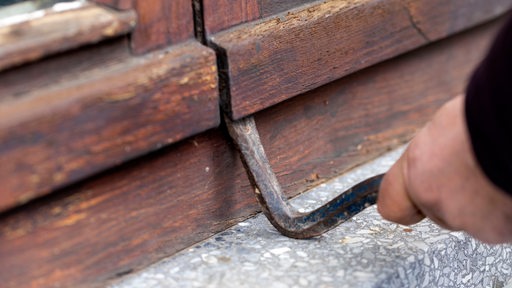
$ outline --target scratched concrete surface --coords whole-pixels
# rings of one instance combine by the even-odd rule
[[[371,207],[333,230],[320,237],[308,240],[294,240],[282,236],[271,226],[262,214],[249,219],[199,244],[143,270],[127,276],[111,286],[116,288],[151,287],[272,287],[278,288],[295,287],[475,287],[512,288],[512,245],[485,245],[460,232],[450,232],[442,229],[428,220],[409,227],[400,226],[383,220],[376,211],[375,207]],[[357,182],[387,170],[402,152],[403,148],[382,156],[375,160],[294,199],[293,204],[306,210],[311,209]]]

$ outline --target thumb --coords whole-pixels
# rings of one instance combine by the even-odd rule
[[[385,175],[380,187],[377,205],[378,210],[382,217],[390,221],[405,225],[410,225],[418,222],[425,218],[425,217],[411,199],[409,195],[407,184],[407,149],[398,161],[397,161]]]

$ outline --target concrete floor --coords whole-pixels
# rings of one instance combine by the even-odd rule
[[[308,240],[293,240],[280,235],[262,214],[249,219],[201,243],[141,271],[127,276],[111,286],[117,288],[142,287],[265,287],[285,288],[290,287],[473,287],[512,288],[512,245],[485,245],[460,232],[452,232],[444,230],[427,220],[410,227],[401,226],[383,220],[373,206],[333,230],[317,238]],[[381,157],[294,199],[293,204],[303,210],[312,209],[354,184],[371,176],[386,171],[404,150],[399,149]]]

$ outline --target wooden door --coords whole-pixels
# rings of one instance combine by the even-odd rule
[[[5,287],[97,286],[184,249],[258,212],[258,207],[243,168],[219,118],[223,112],[235,119],[254,115],[269,159],[287,195],[293,196],[401,144],[406,143],[444,101],[464,92],[465,80],[486,49],[510,4],[504,0],[483,1],[371,0],[358,1],[178,0],[100,0],[33,20],[39,25],[0,25],[0,189],[0,277]]]

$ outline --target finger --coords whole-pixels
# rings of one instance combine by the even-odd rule
[[[427,210],[422,210],[427,212],[424,213],[424,215],[435,223],[442,228],[448,230],[456,231],[460,231],[461,229],[454,226],[450,225],[440,217],[436,214],[431,212]]]
[[[412,201],[409,196],[405,180],[404,173],[406,173],[405,160],[407,150],[402,156],[392,167],[386,174],[380,186],[377,208],[382,217],[390,221],[405,225],[410,225],[418,222],[425,218],[425,217]]]

